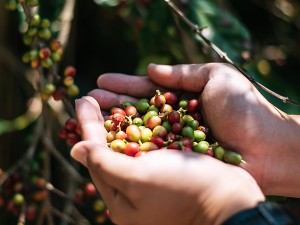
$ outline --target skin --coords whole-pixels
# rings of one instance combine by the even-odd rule
[[[220,224],[230,216],[241,210],[253,207],[260,201],[264,200],[264,194],[269,194],[299,197],[299,181],[296,177],[300,169],[297,163],[300,159],[299,150],[300,121],[299,116],[288,115],[270,104],[253,86],[249,81],[233,68],[225,64],[212,63],[203,65],[187,65],[167,66],[149,65],[147,77],[130,76],[122,74],[104,74],[99,77],[98,82],[99,89],[91,91],[88,97],[76,101],[76,110],[83,133],[83,141],[74,146],[72,150],[72,156],[87,167],[97,187],[104,199],[110,211],[114,222],[121,225],[168,224],[176,225],[189,224]],[[188,154],[172,150],[154,151],[141,157],[135,158],[111,151],[106,145],[106,131],[103,126],[103,120],[102,113],[123,101],[152,96],[156,89],[162,90],[176,90],[178,96],[182,93],[194,96],[199,98],[205,122],[219,143],[227,149],[241,153],[246,162],[239,167],[226,164],[208,156],[192,153]]]
[[[209,156],[195,153],[185,153],[174,150],[166,150],[152,151],[142,156],[135,158],[113,151],[107,147],[105,137],[107,132],[103,126],[104,119],[101,115],[99,106],[93,97],[86,97],[76,101],[76,111],[82,130],[84,140],[74,146],[71,153],[73,157],[87,167],[95,185],[103,198],[110,213],[110,217],[115,224],[124,225],[196,225],[200,224],[217,225],[221,224],[232,215],[242,210],[254,207],[260,201],[264,201],[264,196],[254,179],[244,170],[236,166],[226,164]]]

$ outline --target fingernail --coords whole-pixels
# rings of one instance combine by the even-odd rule
[[[87,150],[82,146],[75,145],[71,150],[71,152],[70,153],[72,158],[73,158],[85,166],[87,166]]]

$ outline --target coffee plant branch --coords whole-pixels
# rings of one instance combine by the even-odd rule
[[[224,52],[217,46],[205,37],[202,33],[203,28],[199,28],[196,24],[192,23],[176,5],[170,0],[164,0],[174,13],[188,25],[194,33],[195,33],[212,49],[216,52],[219,57],[227,63],[231,65],[235,68],[243,75],[252,83],[256,86],[260,88],[268,93],[273,96],[279,99],[284,103],[290,103],[295,105],[300,106],[300,103],[291,100],[287,97],[281,95],[271,90],[255,80],[252,75],[247,74],[247,73],[233,62],[228,56],[225,52]]]

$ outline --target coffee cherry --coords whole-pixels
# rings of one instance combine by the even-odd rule
[[[5,4],[6,9],[9,10],[13,11],[17,9],[17,4],[16,0],[7,0]]]
[[[106,208],[105,204],[102,199],[98,199],[94,201],[93,205],[93,209],[97,212],[103,212]]]
[[[55,39],[51,41],[50,45],[50,49],[54,52],[55,52],[59,49],[61,48],[61,44],[57,39],[56,41]]]
[[[238,165],[242,162],[242,158],[241,155],[235,152],[230,151],[226,151],[224,154],[223,158],[224,162],[236,165]]]
[[[185,109],[188,103],[188,100],[186,99],[182,99],[181,101],[180,99],[179,106],[180,107],[182,108]]]
[[[180,121],[180,113],[174,110],[170,112],[167,117],[168,121],[172,124],[181,122]]]
[[[41,59],[45,59],[50,57],[51,55],[51,50],[48,48],[46,47],[39,50],[39,55]]]
[[[66,93],[66,89],[63,87],[58,87],[54,92],[52,95],[53,99],[57,101],[61,100]]]
[[[154,99],[154,105],[158,107],[162,107],[166,102],[166,100],[164,96],[164,95],[159,94],[155,96]]]
[[[164,104],[160,109],[159,111],[162,113],[168,113],[172,111],[173,109],[173,107],[169,104]]]
[[[78,123],[78,121],[74,118],[70,118],[66,120],[65,125],[65,129],[69,131],[73,131],[77,125]]]
[[[43,28],[38,31],[38,36],[43,40],[48,40],[50,39],[52,35],[50,30],[48,29],[50,28]]]
[[[152,131],[150,130],[152,129],[146,128],[145,128],[141,130],[142,136],[141,141],[143,142],[141,143],[148,142],[153,135]]]
[[[179,142],[174,142],[170,143],[167,147],[169,149],[181,150],[181,144],[180,146]]]
[[[51,57],[54,63],[55,62],[60,62],[62,58],[61,55],[56,52],[52,52]]]
[[[217,146],[217,147],[213,149],[214,154],[215,158],[220,159],[218,160],[223,160],[223,159],[225,152],[224,148],[220,147],[222,146]]]
[[[39,15],[38,14],[34,14],[30,19],[29,24],[32,26],[39,26],[39,25],[41,21],[41,19]]]
[[[166,92],[163,94],[166,100],[166,103],[172,105],[177,103],[178,99],[175,93],[171,92]]]
[[[97,192],[96,188],[93,183],[90,182],[88,183],[84,186],[84,194],[89,197],[93,197],[96,196]]]
[[[146,125],[146,127],[152,130],[156,127],[160,125],[161,123],[161,118],[158,116],[154,116],[150,117],[147,121],[145,125]]]
[[[118,114],[122,114],[124,117],[125,120],[126,113],[125,110],[121,109],[123,108],[115,107],[112,111],[113,116],[118,113]]]
[[[172,126],[172,133],[176,134],[180,134],[182,132],[182,128],[183,128],[181,123],[174,123]]]
[[[189,122],[194,120],[195,119],[191,116],[187,114],[183,116],[182,117],[183,122],[184,120],[184,124],[188,124]]]
[[[206,134],[202,131],[198,130],[194,130],[194,141],[198,142],[203,141],[206,139]]]
[[[136,125],[129,125],[126,129],[127,138],[128,140],[133,142],[137,142],[142,138],[142,134],[138,126]]]
[[[168,133],[165,127],[160,125],[158,125],[154,127],[152,131],[153,135],[154,136],[158,136],[164,138],[166,137]]]
[[[123,131],[121,130],[117,132],[115,136],[115,139],[125,140],[127,138],[127,134]]]
[[[51,95],[55,92],[56,88],[54,84],[50,83],[49,83],[45,85],[42,91],[42,93],[47,95]]]
[[[74,84],[74,80],[73,77],[64,77],[63,82],[64,86],[68,87]]]
[[[41,27],[44,28],[49,28],[51,24],[50,20],[46,19],[43,19],[40,24]]]
[[[68,87],[67,88],[67,94],[70,96],[75,96],[79,94],[79,89],[77,85],[75,84],[72,85]]]
[[[143,120],[139,117],[137,117],[132,120],[132,124],[139,126],[142,126],[143,124]]]
[[[122,111],[125,113],[121,113],[117,112],[113,114],[111,120],[112,118],[113,123],[120,124],[122,124],[125,120],[125,115],[123,114],[126,114],[124,110]],[[115,109],[119,109],[121,108],[117,108]]]
[[[135,116],[137,114],[137,110],[136,107],[129,105],[131,106],[128,106],[125,108],[125,112],[127,116]]]
[[[140,145],[138,143],[134,142],[129,142],[126,146],[124,150],[124,153],[127,155],[131,156],[135,156],[140,150]]]
[[[28,46],[32,45],[34,40],[35,39],[31,36],[27,34],[24,34],[23,37],[23,43]]]
[[[147,123],[147,120],[152,117],[154,116],[158,116],[158,113],[155,111],[150,111],[148,112],[144,115],[143,122],[146,126]]]
[[[196,152],[205,154],[208,150],[209,146],[210,145],[206,142],[200,141],[202,142],[200,142],[193,146],[193,150]]]
[[[146,113],[150,105],[149,104],[147,101],[139,100],[135,105],[136,108],[138,112],[144,114],[142,113]]]
[[[193,99],[189,100],[187,105],[186,108],[189,112],[194,112],[198,110],[199,106],[199,101],[196,99]]]
[[[77,71],[76,70],[73,66],[67,66],[64,71],[64,76],[67,77],[73,77],[75,76]],[[55,42],[51,45],[55,45],[51,47],[55,49],[59,47],[55,46],[59,44],[56,42]]]
[[[39,0],[26,0],[26,4],[30,7],[35,7],[39,5]]]
[[[184,128],[183,126],[182,133],[182,137],[186,137],[192,140],[194,140],[195,136],[194,137],[194,132],[193,128],[189,127],[190,126],[185,126]]]
[[[106,137],[106,141],[109,143],[116,139],[116,131],[109,131]]]
[[[172,130],[172,126],[170,122],[168,121],[163,121],[162,126],[166,129],[167,133],[170,133]]]
[[[162,137],[156,136],[154,136],[150,138],[150,142],[151,142],[157,145],[158,148],[160,148],[164,146],[164,141]]]
[[[41,60],[41,64],[43,67],[48,69],[53,66],[53,62],[52,58],[46,58]]]
[[[142,145],[140,147],[140,151],[150,151],[159,149],[159,147],[154,143],[149,141],[149,142],[142,143]]]
[[[25,200],[24,196],[20,193],[16,193],[13,197],[13,201],[15,205],[22,205],[25,201]]]
[[[196,130],[199,125],[199,122],[196,120],[192,120],[188,122],[187,125],[188,126],[192,127],[194,131],[195,130]]]
[[[119,139],[115,139],[117,140],[113,140],[110,145],[111,149],[117,152],[124,152],[126,145],[124,141]]]
[[[166,137],[166,140],[169,142],[174,142],[176,139],[176,134],[172,133],[168,133]]]

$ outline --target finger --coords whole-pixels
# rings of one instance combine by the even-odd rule
[[[92,97],[101,105],[101,109],[106,110],[108,110],[115,106],[119,106],[122,102],[129,101],[134,103],[138,100],[136,98],[121,94],[119,94],[105,90],[101,89],[96,89],[92,91],[87,94]]]
[[[144,97],[148,97],[153,96],[153,93],[158,89],[162,91],[166,90],[164,87],[156,84],[152,81],[146,76],[137,76],[121,74],[117,74],[113,73],[115,74],[104,74],[99,77],[97,83],[99,88],[102,89],[129,96],[133,96],[139,98]]]
[[[104,121],[104,120],[101,113],[100,108],[96,100],[91,97],[84,97],[86,98],[77,99],[75,102],[76,113],[78,118],[82,133],[82,139],[84,140],[88,140],[102,143],[106,143],[106,138],[107,132],[103,125]]]
[[[148,75],[156,84],[163,85],[168,88],[175,89],[179,89],[191,92],[202,92],[205,86],[208,81],[208,77],[211,70],[211,65],[209,64],[202,65],[200,64],[178,65],[172,66],[166,65],[162,65],[150,64],[148,67]]]
[[[86,160],[87,166],[91,172],[98,175],[101,179],[114,188],[124,193],[125,193],[128,186],[129,181],[134,171],[134,167],[136,160],[132,157],[122,154],[115,152],[110,149],[105,145],[96,143],[90,144],[90,146],[86,155]]]
[[[123,194],[125,189],[122,181],[127,181],[119,175],[124,175],[124,169],[119,170],[119,165],[125,165],[128,169],[129,165],[128,164],[124,164],[123,160],[119,161],[118,157],[115,156],[115,154],[119,154],[111,151],[106,145],[98,144],[94,142],[88,141],[82,141],[73,146],[71,152],[71,156],[78,161],[84,165],[88,167],[91,176],[93,181],[101,195],[106,205],[110,211],[110,216],[113,217],[114,222],[125,222],[119,219],[125,218],[133,214],[135,208],[131,201]],[[97,165],[99,164],[103,164],[99,167]],[[107,161],[109,166],[111,167],[107,167]],[[110,157],[108,160],[107,156]],[[97,153],[99,154],[92,154]]]

